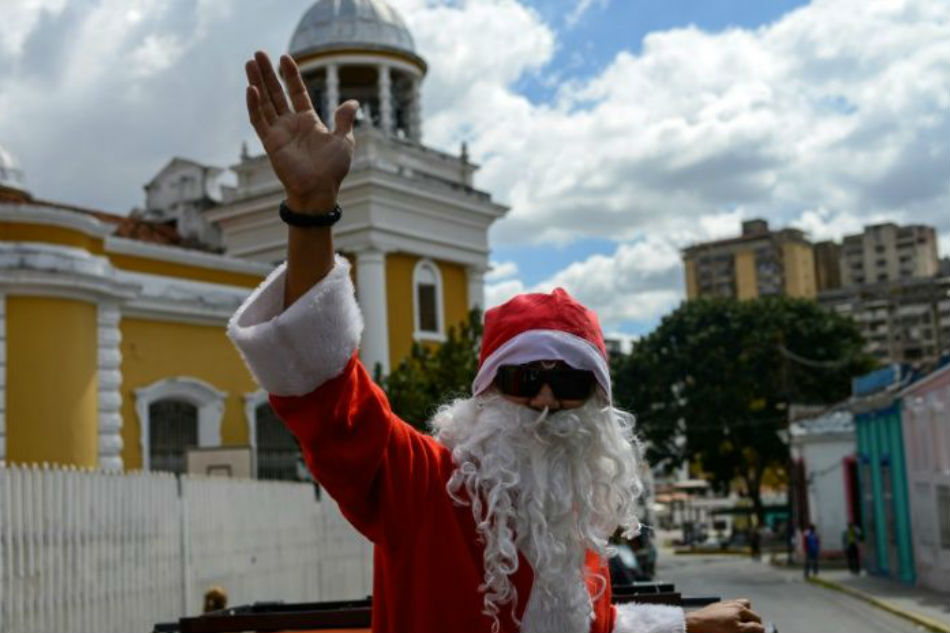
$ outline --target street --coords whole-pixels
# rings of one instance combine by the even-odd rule
[[[909,622],[843,594],[804,582],[801,571],[771,567],[767,562],[758,562],[742,556],[704,556],[696,555],[676,556],[669,550],[662,550],[658,561],[657,580],[671,581],[684,596],[717,596],[724,599],[743,597],[750,599],[754,610],[762,616],[764,621],[771,621],[780,633],[897,633],[922,630]]]

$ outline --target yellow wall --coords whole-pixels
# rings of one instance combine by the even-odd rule
[[[811,245],[789,242],[783,245],[783,260],[785,284],[785,291],[787,295],[793,297],[814,298],[816,294],[816,287],[813,249]]]
[[[97,357],[97,308],[94,304],[64,299],[8,296],[6,300],[7,374],[6,398],[7,460],[11,462],[45,462],[93,468],[98,464]]]
[[[758,294],[757,278],[755,266],[755,255],[754,251],[749,250],[737,252],[734,256],[734,266],[736,282],[737,298],[741,300],[757,298]]]
[[[200,281],[253,288],[257,286],[263,280],[263,276],[252,275],[177,263],[129,255],[110,253],[109,258],[113,265],[124,270],[147,273]]]
[[[696,277],[696,267],[695,263],[691,258],[684,261],[687,298],[691,300],[697,298],[698,294],[698,287]]]
[[[244,415],[244,394],[258,389],[236,351],[226,336],[224,326],[205,326],[127,318],[120,321],[121,347],[123,442],[123,458],[126,469],[141,468],[140,424],[135,409],[135,389],[147,386],[162,379],[178,376],[197,378],[228,394],[221,426],[221,445],[245,445],[249,443],[247,424]]]
[[[4,222],[0,222],[0,241],[6,241],[43,242],[84,249],[94,254],[101,254],[103,250],[103,243],[102,239],[89,236],[81,231],[58,226]]]
[[[388,253],[386,259],[388,332],[390,355],[390,368],[395,369],[398,365],[410,352],[413,340],[414,326],[412,277],[414,268],[421,257],[402,253]],[[443,261],[435,260],[442,277],[443,310],[446,334],[449,327],[456,326],[468,318],[468,297],[467,274],[463,266]]]
[[[414,267],[419,258],[417,256],[400,253],[387,253],[386,258],[386,283],[388,327],[390,362],[390,370],[395,369],[401,360],[409,354],[412,345],[414,328],[413,313],[412,276]]]
[[[437,261],[442,275],[445,324],[446,334],[450,327],[456,327],[467,319],[468,313],[468,280],[465,268],[460,265],[445,262]]]

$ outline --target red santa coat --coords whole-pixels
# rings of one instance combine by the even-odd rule
[[[393,414],[382,391],[375,385],[360,362],[354,357],[341,374],[303,397],[271,397],[272,406],[298,438],[314,476],[339,505],[346,518],[374,544],[373,631],[389,631],[481,633],[491,630],[492,619],[482,613],[483,547],[478,539],[471,509],[453,502],[445,487],[454,467],[449,450],[431,437],[417,431]],[[590,631],[608,633],[613,629],[609,582],[592,588],[596,617]],[[518,591],[518,619],[523,612],[533,580],[529,564],[522,558],[512,581]],[[501,631],[518,631],[508,607],[500,613]],[[587,567],[605,579],[610,578],[606,566],[591,554]]]
[[[384,393],[375,385],[355,355],[363,322],[355,302],[347,261],[339,257],[332,272],[288,309],[283,311],[283,266],[274,271],[237,311],[229,324],[228,332],[254,376],[271,395],[271,404],[300,441],[308,466],[354,527],[374,543],[373,631],[382,632],[441,633],[491,631],[492,619],[482,613],[483,547],[479,541],[470,507],[456,504],[445,489],[454,467],[449,450],[431,437],[418,432],[393,414]],[[618,610],[611,606],[608,566],[589,552],[587,562],[595,614],[590,630],[599,633],[638,631],[645,633],[683,633],[682,609],[649,605]],[[521,616],[530,592],[533,573],[523,557],[512,580],[518,592],[517,617]],[[502,632],[518,631],[509,604],[498,614]]]

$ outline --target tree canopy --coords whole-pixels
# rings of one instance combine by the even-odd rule
[[[813,301],[778,296],[741,301],[730,299],[702,299],[686,302],[663,319],[656,330],[635,344],[630,354],[614,359],[614,392],[617,405],[637,413],[639,434],[647,441],[649,462],[672,468],[687,460],[698,465],[720,491],[737,478],[743,479],[761,521],[763,513],[759,493],[763,474],[768,467],[784,467],[788,458],[785,430],[789,403],[826,404],[845,398],[850,393],[850,378],[871,369],[873,362],[862,352],[863,340],[854,321],[825,310]]]
[[[387,394],[393,411],[404,420],[421,430],[428,431],[428,421],[440,405],[458,397],[465,397],[471,395],[471,385],[477,372],[479,351],[482,333],[481,311],[475,309],[470,312],[466,321],[448,329],[446,341],[440,344],[413,343],[409,356],[401,362],[397,368],[380,381]]]

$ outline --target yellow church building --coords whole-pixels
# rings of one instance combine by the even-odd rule
[[[26,189],[24,175],[11,155],[0,148],[0,461],[15,463],[45,462],[114,471],[138,469],[184,472],[187,447],[250,446],[258,477],[295,479],[296,447],[270,409],[265,393],[258,389],[225,334],[226,321],[254,287],[286,256],[286,230],[276,213],[283,192],[264,155],[251,155],[245,148],[238,163],[226,170],[175,157],[145,187],[145,207],[125,217],[42,200]],[[314,103],[324,115],[345,99],[356,98],[363,104],[354,163],[339,195],[344,217],[334,228],[336,246],[354,265],[357,293],[366,323],[361,349],[363,362],[386,373],[408,354],[413,341],[442,341],[449,327],[464,320],[470,308],[483,305],[483,275],[488,269],[488,228],[507,211],[473,186],[474,166],[464,150],[457,156],[422,145],[419,87],[427,69],[399,15],[381,0],[319,0],[305,13],[292,37],[289,50],[303,70]]]

